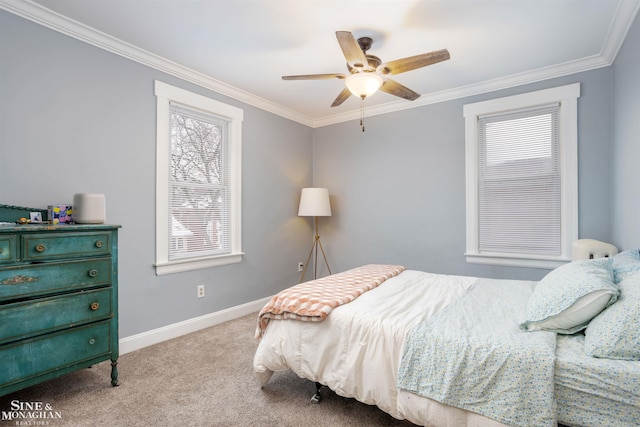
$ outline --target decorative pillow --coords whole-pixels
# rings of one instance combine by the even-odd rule
[[[602,358],[629,360],[640,360],[640,310],[640,272],[626,278],[619,284],[621,291],[618,301],[594,318],[585,331],[585,351],[587,355]]]
[[[613,258],[613,264],[614,282],[618,283],[622,282],[626,278],[640,271],[640,250],[637,249],[623,251],[617,254]]]
[[[551,271],[538,283],[527,303],[526,314],[526,320],[519,326],[526,331],[545,330],[566,334],[570,334],[580,331],[588,325],[589,321],[609,305],[616,301],[620,291],[613,282],[612,265],[612,258],[597,259],[576,261],[566,264]]]

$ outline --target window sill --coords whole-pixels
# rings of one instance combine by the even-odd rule
[[[236,253],[231,254],[205,258],[189,259],[165,262],[155,264],[156,271],[156,275],[163,275],[189,271],[225,265],[237,263],[241,262],[244,253]]]
[[[485,254],[465,253],[467,263],[507,266],[536,268],[547,269],[553,269],[565,264],[572,260],[561,257],[534,257],[522,255],[494,254]]]

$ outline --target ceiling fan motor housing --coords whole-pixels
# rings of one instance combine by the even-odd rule
[[[376,71],[377,67],[382,63],[379,57],[373,55],[367,54],[365,56],[368,62],[367,66],[357,67],[353,67],[347,63],[347,67],[350,73],[359,72],[361,71],[372,72]],[[355,64],[358,65],[360,64]]]

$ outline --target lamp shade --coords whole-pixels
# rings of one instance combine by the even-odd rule
[[[324,188],[303,188],[302,191],[299,207],[298,216],[331,216],[331,209],[328,189]]]
[[[380,88],[384,81],[379,75],[372,72],[358,72],[360,73],[355,73],[348,76],[345,82],[346,86],[353,95],[363,99],[375,93]]]

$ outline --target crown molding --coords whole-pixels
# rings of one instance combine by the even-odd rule
[[[0,0],[0,8],[21,17],[66,35],[131,60],[182,79],[231,98],[308,126],[312,126],[313,122],[311,118],[238,88],[152,53],[109,35],[44,7],[28,0]]]
[[[174,62],[144,50],[57,13],[29,0],[0,0],[0,8],[51,29],[126,58],[182,79],[231,98],[313,128],[321,127],[360,118],[360,110],[355,110],[314,119]],[[499,90],[604,67],[612,64],[640,7],[640,0],[622,0],[618,7],[600,54],[561,64],[521,73],[449,90],[423,95],[417,100],[409,103],[402,100],[395,101],[367,108],[367,116],[380,115]]]
[[[633,23],[640,9],[640,0],[623,0],[619,5],[604,43],[601,50],[602,56],[608,59],[609,63],[612,64],[619,51],[622,46],[627,34]]]
[[[400,100],[366,108],[367,116],[374,116],[408,109],[495,91],[587,71],[612,65],[636,16],[640,9],[640,0],[623,0],[618,7],[600,54],[539,69],[511,75],[449,90],[423,95],[415,101],[409,103],[405,101]],[[313,120],[313,128],[335,124],[360,118],[360,111],[353,110],[348,112],[324,117]]]
[[[449,90],[423,95],[415,101],[410,102],[399,100],[366,108],[366,115],[369,117],[423,106],[448,101],[519,86],[599,68],[611,65],[611,61],[601,56],[594,56],[539,69],[516,74],[479,83],[456,88]],[[314,120],[313,127],[320,127],[360,118],[360,111],[355,110]]]

